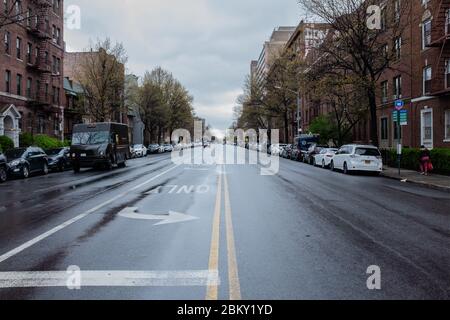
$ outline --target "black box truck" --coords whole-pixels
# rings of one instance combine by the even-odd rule
[[[127,125],[116,123],[92,123],[90,124],[78,124],[74,126],[73,131],[72,142],[70,150],[70,155],[73,165],[74,172],[78,173],[81,168],[105,168],[109,170],[115,166],[122,167],[126,167],[126,161],[130,155],[128,128]]]

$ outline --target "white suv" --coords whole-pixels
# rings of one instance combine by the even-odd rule
[[[383,169],[383,162],[380,151],[377,147],[369,145],[346,145],[341,148],[333,157],[330,166],[332,170],[342,170],[346,175],[353,171],[360,171],[381,173]]]

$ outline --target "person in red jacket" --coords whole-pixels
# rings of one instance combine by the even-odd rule
[[[421,149],[419,161],[420,163],[421,174],[424,175],[428,175],[429,169],[431,162],[431,158],[430,151],[424,146],[422,146]]]

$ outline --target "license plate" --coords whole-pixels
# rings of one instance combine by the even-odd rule
[[[370,165],[371,163],[371,161],[370,160],[366,160],[365,163],[365,164]]]
[[[85,153],[80,154],[81,157],[86,157],[88,155]]]

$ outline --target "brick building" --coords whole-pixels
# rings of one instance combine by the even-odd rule
[[[380,93],[378,98],[379,108],[379,132],[380,146],[386,148],[394,147],[398,141],[397,130],[397,123],[394,119],[393,113],[395,100],[399,99],[405,101],[405,109],[408,113],[408,124],[401,127],[401,138],[403,146],[410,147],[418,147],[425,145],[430,148],[441,147],[450,147],[450,47],[449,43],[450,33],[450,0],[411,0],[411,22],[399,41],[399,59],[393,67],[398,70],[386,70],[380,80]]]
[[[20,1],[6,0],[0,4],[0,9],[4,13],[13,11],[16,21],[1,27],[0,31],[3,38],[0,55],[0,71],[1,75],[0,88],[0,117],[0,133],[11,137],[17,146],[19,143],[19,133],[24,132],[35,134],[46,134],[63,139],[64,125],[64,97],[62,68],[64,59],[64,49],[63,34],[64,30],[63,9],[63,0],[24,0]]]

